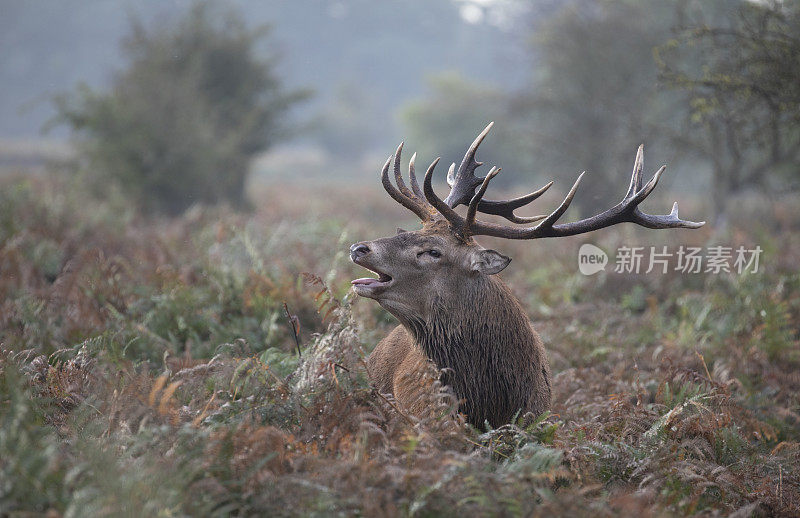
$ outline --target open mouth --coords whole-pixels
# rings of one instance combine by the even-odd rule
[[[356,279],[351,281],[351,284],[354,286],[366,287],[370,288],[388,286],[392,281],[392,277],[382,272],[374,271],[378,274],[378,278],[374,278],[368,277]]]

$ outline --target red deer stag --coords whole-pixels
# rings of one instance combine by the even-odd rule
[[[560,205],[549,216],[523,217],[513,212],[540,197],[554,182],[525,196],[500,202],[482,199],[491,180],[501,170],[493,167],[484,178],[475,177],[476,151],[494,123],[490,123],[471,145],[456,172],[454,163],[448,172],[449,195],[442,201],[432,189],[431,180],[438,158],[428,168],[421,189],[414,173],[415,155],[409,163],[410,189],[400,173],[402,143],[394,155],[395,187],[389,179],[391,155],[382,169],[382,184],[390,196],[423,220],[420,231],[398,231],[398,235],[353,244],[350,251],[352,261],[376,273],[377,277],[352,280],[356,294],[374,299],[401,322],[372,352],[367,363],[372,382],[381,393],[391,393],[402,406],[411,407],[416,387],[408,386],[412,374],[430,359],[443,373],[443,382],[451,387],[461,402],[460,408],[472,424],[498,426],[509,422],[517,412],[543,413],[551,405],[550,369],[541,340],[511,290],[496,275],[512,260],[496,251],[482,248],[472,238],[481,235],[513,239],[533,239],[577,235],[628,221],[649,228],[698,228],[705,223],[679,220],[677,202],[669,215],[649,215],[638,209],[641,202],[653,191],[666,166],[662,166],[643,187],[642,182],[643,147],[638,148],[628,191],[620,203],[601,213],[572,223],[556,223],[569,207],[583,175],[578,178]],[[514,223],[538,223],[532,226],[512,227],[476,220],[477,212],[500,216]],[[463,217],[453,209],[462,204],[468,207]]]

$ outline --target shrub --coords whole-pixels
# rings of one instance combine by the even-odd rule
[[[248,163],[254,154],[269,147],[289,130],[284,122],[287,109],[306,96],[306,92],[285,90],[275,72],[275,59],[259,57],[256,46],[268,32],[265,28],[249,29],[241,17],[230,11],[219,16],[205,3],[196,3],[184,18],[173,24],[161,24],[149,29],[136,20],[122,46],[129,65],[114,77],[110,91],[97,92],[82,84],[75,93],[57,96],[58,120],[70,126],[78,136],[81,154],[91,171],[88,179],[102,190],[114,184],[139,202],[144,209],[177,214],[195,202],[243,204]]]

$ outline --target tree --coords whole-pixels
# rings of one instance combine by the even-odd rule
[[[286,113],[293,104],[306,96],[306,92],[285,90],[275,72],[275,57],[261,58],[256,48],[268,32],[266,28],[249,29],[241,17],[232,11],[217,13],[205,1],[193,5],[185,17],[173,24],[161,24],[149,29],[136,20],[122,46],[129,65],[115,76],[109,92],[96,92],[83,85],[73,94],[59,96],[56,100],[60,120],[73,128],[94,180],[101,183],[115,183],[147,209],[176,215],[195,202],[245,204],[244,190],[248,164],[254,154],[267,148],[287,133]]]
[[[769,191],[797,185],[800,175],[800,6],[795,2],[690,2],[683,8],[681,24],[675,37],[658,49],[657,56],[663,82],[684,94],[689,107],[684,143],[712,164],[713,203],[717,214],[725,214],[728,199],[734,194],[753,187]]]
[[[565,179],[567,186],[581,170],[588,171],[582,190],[574,203],[585,213],[597,212],[617,202],[638,145],[644,142],[650,150],[648,163],[656,163],[666,157],[667,143],[664,127],[671,125],[675,113],[674,96],[665,95],[658,87],[658,70],[653,59],[653,49],[668,38],[673,9],[672,2],[649,0],[637,2],[583,0],[568,2],[545,19],[536,18],[531,43],[534,74],[529,89],[510,99],[526,128],[529,151],[540,166]]]

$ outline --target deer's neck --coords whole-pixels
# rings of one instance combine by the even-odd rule
[[[525,312],[508,287],[496,278],[482,276],[474,282],[465,284],[450,296],[433,300],[425,318],[412,319],[404,323],[419,347],[443,371],[443,381],[452,387],[459,398],[464,399],[465,412],[480,425],[506,406],[511,414],[519,408],[519,402],[526,396],[516,393],[524,388],[527,366],[535,362],[535,338]]]

